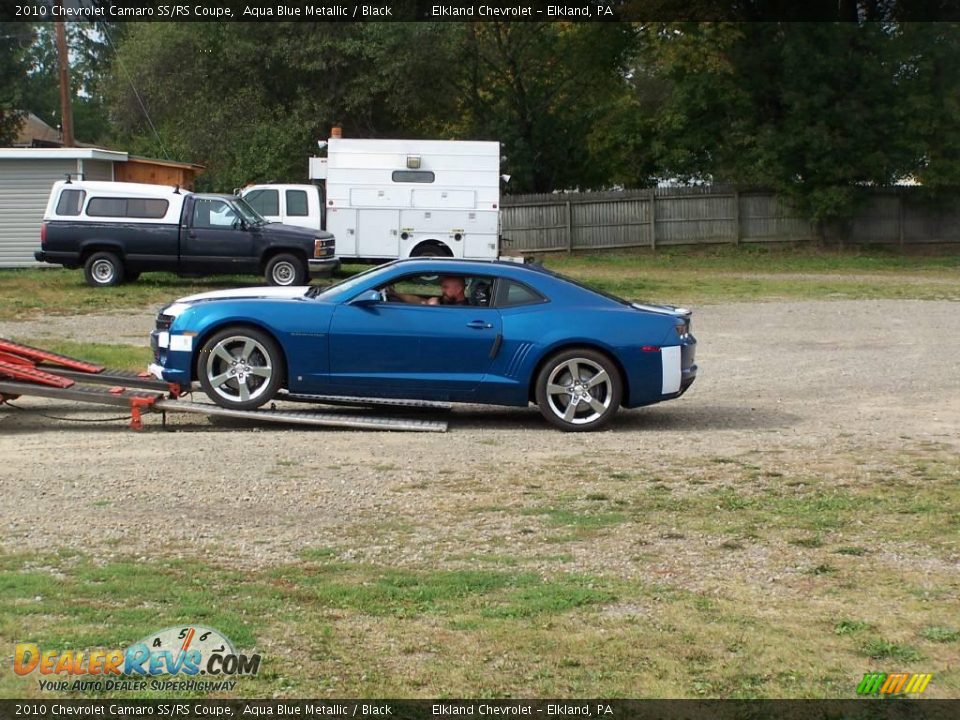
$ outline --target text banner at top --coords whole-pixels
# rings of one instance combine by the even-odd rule
[[[645,22],[664,21],[819,21],[836,22],[951,21],[960,20],[960,3],[913,0],[890,0],[886,2],[838,2],[834,0],[810,0],[800,3],[777,0],[699,0],[615,0],[608,2],[574,2],[563,4],[540,1],[492,0],[488,2],[435,2],[431,0],[397,0],[358,2],[295,0],[211,1],[181,4],[156,0],[0,0],[0,21],[168,22],[329,21],[429,21],[491,22],[520,21],[584,22],[625,21]]]

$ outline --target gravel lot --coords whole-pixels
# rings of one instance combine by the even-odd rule
[[[292,559],[306,548],[331,547],[342,557],[389,563],[455,562],[473,552],[525,552],[538,520],[522,513],[484,512],[489,506],[516,508],[554,494],[608,490],[619,478],[655,473],[665,482],[696,476],[705,488],[722,483],[745,493],[735,469],[721,463],[725,458],[752,457],[766,469],[802,469],[841,481],[858,466],[895,457],[899,448],[927,448],[937,456],[955,456],[960,449],[960,303],[891,300],[745,303],[699,307],[693,314],[701,376],[681,400],[621,413],[608,432],[572,436],[548,428],[535,409],[459,408],[449,414],[450,431],[444,435],[236,426],[187,415],[171,418],[172,433],[161,430],[159,416],[148,416],[146,432],[133,433],[122,420],[92,424],[69,420],[103,420],[119,413],[24,397],[15,403],[26,410],[0,407],[0,515],[1,541],[7,549],[70,547],[102,555],[204,552],[235,564],[256,566]],[[152,311],[134,314],[52,318],[41,323],[0,323],[0,336],[55,337],[104,342],[143,342],[152,324]],[[572,568],[629,575],[638,531],[646,544],[659,542],[662,529],[614,528],[601,544],[572,545]],[[696,566],[696,538],[688,538],[690,562],[644,568],[693,587],[721,581],[730,568]],[[775,559],[759,556],[739,561],[742,572],[772,573]]]

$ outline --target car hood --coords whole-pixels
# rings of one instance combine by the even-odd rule
[[[213,291],[196,294],[180,298],[163,308],[160,312],[165,315],[176,317],[191,305],[215,300],[230,299],[289,299],[303,297],[311,286],[295,286],[287,287],[263,286],[257,287],[239,288]]]
[[[309,240],[316,237],[323,238],[332,237],[331,233],[318,229],[273,222],[270,222],[264,225],[257,226],[257,230],[263,234],[281,238],[298,239],[305,239]]]

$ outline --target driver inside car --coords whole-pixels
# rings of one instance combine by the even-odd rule
[[[390,287],[386,288],[388,298],[396,299],[413,304],[442,305],[470,305],[469,299],[465,295],[466,286],[464,278],[457,276],[443,276],[440,283],[441,295],[427,298],[413,294],[396,292]]]

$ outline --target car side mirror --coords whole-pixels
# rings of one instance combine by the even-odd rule
[[[365,291],[350,301],[350,304],[364,306],[379,303],[383,300],[380,292],[373,289]]]

